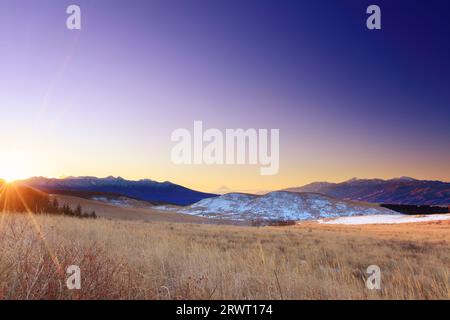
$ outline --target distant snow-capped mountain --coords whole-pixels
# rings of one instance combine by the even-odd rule
[[[325,218],[360,215],[370,215],[393,214],[393,211],[374,205],[340,200],[324,195],[313,193],[301,193],[282,191],[278,191],[262,195],[257,195],[236,193],[232,193],[213,198],[204,199],[190,206],[177,210],[181,213],[219,219],[252,221],[257,220],[275,220],[279,221],[296,220],[313,220]]]
[[[315,192],[335,197],[340,199],[351,200],[364,201],[376,203],[401,204],[420,205],[450,205],[450,183],[438,181],[417,180],[409,177],[401,177],[388,180],[374,179],[353,179],[340,183],[316,182],[301,187],[284,189],[285,191],[302,192]]]
[[[216,196],[215,194],[205,193],[189,189],[179,185],[168,182],[158,182],[147,179],[136,181],[126,180],[120,177],[114,177],[110,176],[105,178],[87,177],[70,177],[62,179],[53,179],[41,177],[35,177],[20,182],[23,184],[46,192],[57,191],[94,192],[111,193],[116,195],[120,195],[140,200],[158,203],[166,203],[178,205],[190,205],[203,199]]]

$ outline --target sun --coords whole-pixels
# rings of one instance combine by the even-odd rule
[[[0,179],[2,179],[6,181],[4,182],[10,183],[14,182],[18,180],[21,180],[26,178],[27,177],[19,172],[14,171],[16,170],[8,170],[10,171],[0,172]]]
[[[25,166],[23,162],[18,158],[7,157],[3,155],[0,158],[0,178],[8,183],[11,183],[15,181],[25,179],[29,177],[28,170],[26,170],[27,166]]]

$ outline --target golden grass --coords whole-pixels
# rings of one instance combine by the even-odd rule
[[[0,298],[7,299],[450,299],[450,254],[448,238],[440,239],[395,237],[393,229],[391,239],[370,231],[364,232],[359,229],[325,227],[313,224],[291,227],[264,227],[260,228],[161,222],[145,222],[98,219],[86,220],[56,216],[35,216],[36,225],[25,215],[1,215],[0,223]],[[365,269],[372,264],[380,265],[382,272],[382,290],[376,291],[368,290],[365,285]],[[65,286],[65,268],[69,265],[81,266],[82,290],[69,291]],[[391,226],[385,226],[383,233],[388,231]],[[37,233],[37,226],[41,226],[41,233]],[[450,224],[445,226],[448,235]]]

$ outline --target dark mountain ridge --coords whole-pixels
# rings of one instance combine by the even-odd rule
[[[21,181],[20,183],[46,192],[56,191],[60,193],[64,191],[88,193],[106,193],[124,196],[153,203],[165,203],[177,205],[190,205],[203,199],[216,196],[215,194],[205,193],[197,191],[169,182],[159,182],[147,179],[135,181],[126,180],[120,177],[114,177],[110,176],[105,178],[87,177],[70,177],[62,179],[57,179],[40,177],[36,177]]]
[[[285,189],[286,191],[305,192],[315,192],[335,197],[341,199],[346,200],[367,201],[365,202],[392,204],[421,205],[429,205],[446,206],[450,205],[450,183],[441,181],[419,180],[408,177],[401,177],[388,180],[376,179],[353,179],[340,183],[317,182],[306,185],[302,187]]]

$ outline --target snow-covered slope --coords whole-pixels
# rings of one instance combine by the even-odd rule
[[[196,211],[205,211],[205,210],[209,213],[218,212],[216,213],[232,212],[234,211],[239,212],[242,210],[242,206],[258,198],[258,196],[249,194],[239,193],[229,193],[219,197],[211,198],[204,199],[192,205],[191,205],[190,209]]]
[[[261,196],[237,193],[231,193],[218,197],[205,199],[178,211],[181,213],[195,215],[206,217],[235,220],[245,220],[249,221],[258,220],[309,220],[325,218],[360,215],[371,215],[394,214],[391,210],[385,209],[375,205],[368,205],[356,202],[339,200],[328,196],[314,193],[301,193],[282,191],[276,191]]]

